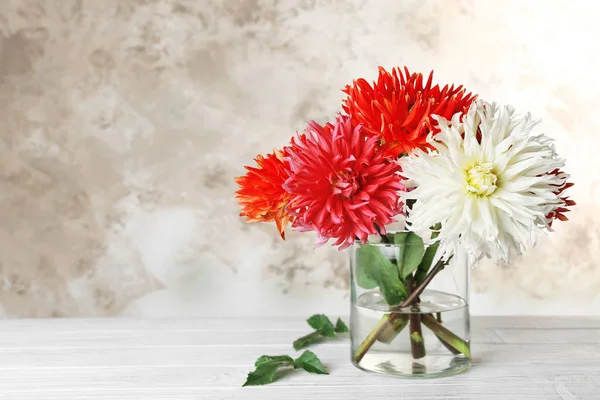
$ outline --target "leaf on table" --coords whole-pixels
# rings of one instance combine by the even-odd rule
[[[296,351],[317,343],[321,342],[324,337],[319,331],[315,331],[298,339],[293,342],[293,346]]]
[[[381,252],[377,246],[367,245],[362,245],[357,252],[357,261],[371,278],[376,282],[387,304],[392,305],[396,305],[405,300],[408,294],[406,288],[398,276],[398,268]]]
[[[256,360],[255,365],[257,367],[261,364],[269,362],[277,362],[284,363],[286,362],[291,364],[294,361],[292,357],[286,355],[276,356],[271,356],[263,355]]]
[[[302,355],[295,360],[293,364],[294,368],[298,369],[300,368],[310,373],[321,374],[330,374],[327,370],[323,365],[320,360],[312,351],[306,350]]]
[[[307,319],[308,324],[322,335],[326,337],[335,337],[335,328],[333,324],[328,317],[323,314],[315,314]]]
[[[349,330],[347,326],[341,319],[342,318],[338,318],[335,327],[335,332],[338,333],[344,333],[349,332]]]
[[[263,356],[258,358],[255,363],[256,369],[248,374],[246,381],[242,386],[250,386],[263,385],[272,383],[282,375],[277,373],[280,368],[294,366],[294,361],[291,357],[283,355],[285,356]]]
[[[254,386],[270,384],[292,370],[289,367],[296,369],[302,369],[310,373],[321,374],[328,374],[327,370],[323,365],[318,357],[312,352],[307,350],[303,353],[295,360],[291,357],[286,355],[276,356],[262,356],[257,359],[255,363],[256,368],[248,374],[245,383],[241,386]]]

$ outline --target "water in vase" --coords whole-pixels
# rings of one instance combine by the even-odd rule
[[[425,290],[420,296],[419,302],[415,306],[392,312],[378,291],[370,291],[363,293],[357,298],[351,311],[352,349],[355,365],[366,371],[414,377],[434,377],[454,374],[466,370],[470,365],[470,353],[469,344],[470,340],[469,313],[467,302],[460,297],[433,290]],[[388,323],[377,336],[377,340],[361,355],[360,348],[368,336],[381,327],[384,320]]]

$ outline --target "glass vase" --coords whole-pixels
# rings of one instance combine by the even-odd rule
[[[403,273],[400,261],[408,254],[423,254],[411,246],[423,247],[422,243],[364,243],[356,242],[351,249],[351,316],[350,322],[352,361],[356,367],[369,372],[412,378],[425,378],[438,377],[460,373],[468,369],[470,365],[470,327],[469,298],[470,264],[466,254],[456,254],[446,263],[440,262],[428,267],[420,265],[412,274]],[[394,285],[404,286],[406,293],[395,294]],[[391,276],[397,268],[398,277]],[[436,248],[431,247],[430,254],[435,253]]]

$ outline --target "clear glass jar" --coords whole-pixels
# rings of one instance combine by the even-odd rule
[[[455,254],[446,265],[441,262],[428,268],[424,260],[415,271],[407,275],[412,268],[402,269],[410,264],[406,259],[406,254],[419,255],[423,245],[411,243],[374,243],[362,244],[356,241],[351,251],[351,318],[350,322],[352,357],[353,364],[362,370],[395,376],[421,378],[438,377],[459,373],[468,369],[470,365],[470,331],[469,292],[470,270],[469,259],[466,254]],[[404,286],[406,293],[398,292],[398,286]],[[428,251],[435,254],[435,246]],[[396,271],[398,278],[391,276]]]

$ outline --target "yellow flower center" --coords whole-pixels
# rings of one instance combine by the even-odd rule
[[[480,196],[490,196],[496,189],[497,177],[493,171],[493,165],[490,163],[485,163],[472,167],[466,171],[466,187],[467,191]]]

